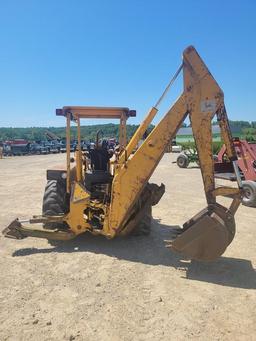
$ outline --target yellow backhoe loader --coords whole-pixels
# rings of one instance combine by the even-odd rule
[[[148,182],[153,172],[164,154],[166,147],[175,136],[183,121],[189,116],[197,149],[207,203],[207,207],[184,224],[167,246],[173,250],[193,259],[208,261],[213,260],[222,255],[235,236],[235,226],[234,215],[241,201],[242,194],[242,185],[236,162],[236,156],[224,103],[224,94],[193,46],[184,49],[182,63],[155,106],[150,109],[147,115],[127,145],[126,144],[126,121],[129,116],[134,116],[134,111],[127,108],[111,108],[66,106],[57,110],[56,114],[66,117],[66,139],[67,159],[66,170],[47,170],[47,182],[43,202],[43,214],[26,221],[14,220],[3,232],[6,237],[21,239],[28,236],[46,238],[50,240],[69,240],[87,231],[95,235],[103,235],[109,238],[131,234],[149,233],[152,206],[158,203],[165,190],[164,185],[159,186]],[[85,155],[81,149],[80,122],[82,118],[101,118],[120,119],[120,146],[112,158],[100,142]],[[237,177],[237,188],[215,187],[212,148],[212,120],[215,115],[220,126],[222,138],[227,148],[227,154]],[[158,107],[174,81],[182,70],[183,72],[184,89],[179,98],[138,148],[137,146],[158,111]],[[72,120],[77,123],[77,150],[75,154],[75,164],[71,168],[70,141],[70,125]],[[218,196],[227,196],[233,198],[229,208],[224,207],[215,201]],[[35,223],[41,223],[43,227],[34,227]]]

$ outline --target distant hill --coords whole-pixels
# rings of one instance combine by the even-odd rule
[[[20,128],[2,127],[0,130],[0,140],[2,141],[14,139],[26,139],[31,141],[46,140],[45,133],[47,129],[56,135],[61,138],[65,138],[65,127],[36,127]],[[102,124],[86,126],[81,126],[81,135],[82,139],[88,140],[95,140],[95,137],[98,130],[102,130],[105,138],[118,138],[119,126],[118,124],[108,123],[110,124]],[[252,122],[244,121],[230,121],[231,130],[234,132],[240,132],[239,135],[248,137],[249,140],[252,136],[255,140],[256,134],[256,121]],[[139,125],[135,125],[127,124],[127,134],[128,140],[132,136]],[[71,127],[71,138],[76,139],[76,127]],[[154,126],[150,124],[149,131],[151,131]],[[213,122],[213,126],[217,125],[217,122]],[[184,124],[181,126],[186,127],[186,125]]]
[[[17,128],[6,128],[2,127],[0,130],[0,140],[4,141],[14,139],[24,139],[32,141],[46,140],[45,132],[48,130],[56,135],[61,138],[65,138],[66,130],[65,132],[65,127],[39,127]],[[110,123],[111,124],[105,124],[85,126],[81,126],[81,138],[87,140],[95,140],[96,134],[98,130],[102,130],[105,138],[118,138],[119,130],[119,125]],[[130,138],[134,133],[138,127],[138,125],[127,125],[127,137]],[[71,127],[71,138],[74,139],[76,138],[76,126]],[[149,130],[153,130],[153,125],[149,126]]]

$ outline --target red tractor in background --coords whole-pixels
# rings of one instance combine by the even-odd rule
[[[234,144],[238,159],[238,162],[237,162],[241,175],[244,192],[243,204],[252,207],[256,207],[256,143],[250,143],[245,140],[240,140],[238,137],[233,138]],[[237,180],[232,166],[232,162],[228,160],[226,152],[226,147],[227,146],[223,145],[217,156],[215,160],[215,177],[218,178],[233,181]]]
[[[239,168],[241,178],[244,191],[243,203],[245,206],[256,207],[256,142],[250,143],[245,140],[241,140],[237,137],[234,137],[233,139],[236,152],[238,159],[237,163]],[[224,144],[217,155],[214,155],[214,162],[215,178],[218,178],[232,181],[236,181],[236,176],[233,169],[232,162],[228,159],[227,154],[226,146]],[[187,168],[190,162],[196,162],[200,167],[196,148],[191,148],[182,152],[177,158],[175,162],[181,168]]]

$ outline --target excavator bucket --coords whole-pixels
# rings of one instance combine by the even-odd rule
[[[233,215],[224,207],[218,204],[210,205],[184,224],[182,229],[177,230],[174,238],[167,247],[169,247],[176,252],[181,253],[189,258],[202,261],[213,261],[224,253],[227,247],[233,239],[235,234],[235,223]]]

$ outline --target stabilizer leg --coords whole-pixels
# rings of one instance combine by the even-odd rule
[[[5,228],[2,232],[5,237],[15,239],[23,239],[27,237],[31,237],[44,238],[50,240],[69,240],[75,238],[76,235],[71,231],[62,231],[57,229],[53,230],[51,230],[43,228],[37,228],[33,226],[35,225],[28,226],[21,224],[24,222],[22,222],[17,219],[15,219],[15,220],[11,222],[9,226]],[[34,222],[35,223],[43,222],[48,221],[48,220],[43,217],[41,218],[43,219],[32,219],[26,222],[30,224]]]

